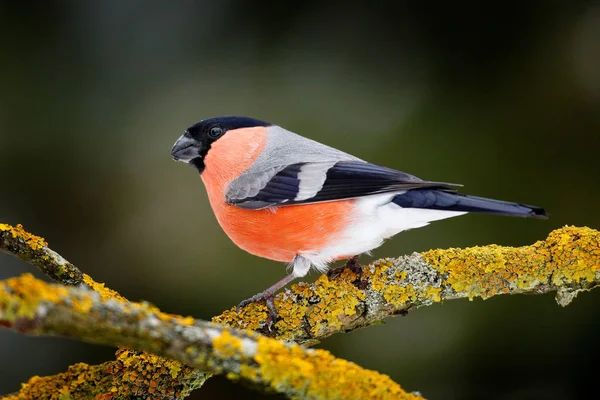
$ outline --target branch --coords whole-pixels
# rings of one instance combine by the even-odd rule
[[[90,342],[108,345],[120,345],[174,359],[192,367],[212,373],[226,373],[229,379],[242,380],[262,388],[285,394],[292,398],[327,399],[347,399],[388,398],[419,399],[419,395],[407,393],[387,376],[374,371],[365,370],[353,363],[336,358],[325,350],[310,350],[295,344],[288,344],[248,331],[236,330],[212,323],[166,314],[150,305],[102,298],[97,292],[88,289],[49,284],[36,279],[30,273],[0,282],[0,326],[34,335],[49,334],[75,338]],[[167,363],[165,367],[172,369],[179,366]]]
[[[104,299],[114,298],[125,300],[122,296],[115,291],[107,288],[101,283],[96,282],[88,275],[82,273],[79,269],[56,252],[49,248],[43,238],[32,234],[24,230],[21,224],[14,226],[8,224],[0,223],[0,250],[12,255],[38,268],[49,277],[57,282],[67,285],[78,286],[76,285],[86,286],[101,294]]]
[[[163,358],[153,355],[123,348],[117,351],[117,359],[97,365],[90,365],[83,363],[78,363],[69,367],[67,371],[53,376],[43,377],[34,376],[16,393],[2,397],[3,400],[35,400],[50,399],[87,400],[91,399],[106,400],[144,398],[156,400],[161,399],[175,400],[184,398],[190,395],[193,390],[201,386],[207,378],[206,374],[192,368],[183,366],[180,362]]]
[[[335,333],[346,332],[380,322],[383,318],[406,313],[412,309],[452,299],[480,297],[484,299],[501,294],[540,294],[557,290],[557,302],[563,306],[568,305],[578,293],[600,285],[600,232],[591,228],[565,227],[551,232],[547,239],[524,247],[505,247],[494,245],[461,249],[456,248],[433,250],[392,259],[382,259],[362,268],[362,278],[346,269],[332,281],[323,275],[313,284],[300,283],[277,295],[275,301],[280,318],[271,332],[266,324],[267,310],[263,304],[251,304],[238,313],[234,308],[214,318],[213,322],[258,331],[266,335],[310,346]]]
[[[21,259],[37,267],[49,277],[58,282],[68,285],[77,285],[83,283],[83,275],[81,271],[57,253],[48,248],[44,238],[34,235],[24,230],[22,225],[12,226],[4,223],[0,223],[0,249]]]
[[[267,308],[261,304],[252,304],[238,312],[233,308],[214,318],[214,321],[240,328],[257,330],[266,335],[306,344],[314,344],[324,337],[377,323],[384,318],[398,314],[404,314],[410,309],[456,298],[490,297],[497,294],[541,293],[556,290],[558,303],[565,306],[582,290],[588,290],[598,285],[600,264],[600,232],[589,228],[566,227],[551,232],[547,239],[528,246],[516,248],[492,245],[465,249],[434,250],[394,259],[381,259],[363,268],[362,279],[350,271],[344,271],[333,279],[323,276],[311,285],[300,283],[277,295],[276,304],[281,318],[272,330],[267,323]],[[149,377],[163,377],[166,389],[171,385],[180,389],[183,398],[190,386],[197,387],[206,379],[206,375],[180,364],[181,371],[171,382],[161,365],[162,359],[146,354],[144,357],[119,359],[109,365],[108,371],[123,369],[135,371],[146,371],[143,379],[138,379],[135,387],[145,394],[151,389]],[[102,297],[110,298],[112,291],[88,278],[92,286],[104,293]],[[44,379],[60,381],[62,374]],[[19,246],[27,246],[26,240],[17,240]],[[79,376],[68,381],[76,382],[84,379]],[[2,250],[7,251],[3,239],[0,243]],[[39,383],[32,379],[26,387]],[[19,258],[19,251],[12,251]],[[128,374],[121,372],[121,377]]]
[[[101,399],[126,398],[131,395],[152,396],[156,399],[181,399],[187,397],[194,389],[199,388],[210,375],[175,361],[169,360],[149,354],[123,349],[117,350],[117,360],[93,366],[81,363],[69,367],[67,372],[47,377],[32,377],[22,388],[19,393],[6,399],[40,399],[49,398],[57,393],[72,396],[72,400],[96,398]],[[39,268],[43,272],[54,280],[64,284],[90,288],[99,293],[102,299],[128,302],[120,294],[95,281],[48,247],[44,239],[25,231],[21,225],[14,226],[0,223],[0,250],[12,255]]]

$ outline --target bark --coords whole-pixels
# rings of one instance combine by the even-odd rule
[[[262,333],[261,340],[271,338],[308,345],[314,344],[325,337],[378,323],[383,319],[442,301],[461,298],[486,298],[502,294],[538,294],[556,290],[558,303],[565,307],[579,293],[597,286],[600,282],[600,232],[589,228],[565,227],[551,232],[547,239],[522,247],[505,247],[494,245],[461,249],[440,249],[392,259],[382,259],[363,267],[361,276],[348,270],[341,271],[332,277],[322,276],[313,284],[299,283],[277,295],[275,303],[280,316],[274,325],[267,322],[268,310],[264,304],[252,304],[239,311],[233,308],[214,318],[212,322]],[[105,386],[99,384],[107,398],[123,398],[119,391],[133,387],[127,382],[135,382],[136,393],[159,399],[183,398],[194,388],[199,387],[208,376],[189,366],[148,354],[121,349],[116,361],[97,366],[78,365],[55,377],[33,378],[20,393],[35,387],[55,384],[59,387],[70,387],[59,383],[81,381],[92,369],[98,381],[110,377]],[[42,240],[17,227],[0,224],[0,248],[51,273],[54,278],[65,284],[78,283],[70,275],[78,272],[62,273],[63,264],[75,268],[61,257],[47,257],[53,253]],[[98,292],[99,300],[131,304],[114,292],[81,273],[80,286],[86,286]],[[156,353],[156,348],[135,347],[141,343],[137,337],[131,342],[121,344]],[[233,370],[207,369],[210,371],[227,371],[233,379],[245,378]],[[290,366],[295,372],[305,363],[299,356],[298,363]],[[278,342],[272,342],[287,349],[296,347]],[[260,380],[262,387],[273,386],[269,383]],[[54,258],[60,261],[56,267],[51,264]],[[208,369],[203,365],[193,363],[189,365]],[[238,339],[236,330],[229,334]],[[335,378],[344,381],[343,373]],[[298,392],[285,392],[294,397]],[[297,372],[288,377],[293,381]],[[187,323],[197,323],[189,317]],[[161,387],[161,393],[151,389]],[[178,360],[190,364],[187,359]],[[170,316],[178,320],[183,317]]]

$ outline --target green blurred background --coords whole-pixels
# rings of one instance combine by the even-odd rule
[[[41,1],[36,8],[24,2],[0,1],[0,219],[44,236],[54,248],[86,272],[131,299],[146,299],[166,311],[207,319],[274,283],[286,273],[284,265],[254,257],[236,248],[218,227],[196,171],[170,159],[169,148],[186,127],[201,119],[219,115],[247,115],[270,121],[368,160],[406,171],[427,179],[462,183],[471,194],[542,205],[552,214],[548,221],[469,215],[399,235],[374,252],[375,257],[394,256],[432,248],[495,244],[524,245],[545,237],[552,229],[568,224],[599,228],[600,163],[600,3],[576,1],[393,3],[368,8],[345,3],[225,1],[65,1]],[[430,399],[567,399],[580,397],[597,379],[600,290],[580,295],[567,309],[559,308],[552,295],[500,297],[484,301],[455,301],[422,309],[382,325],[328,338],[321,345],[339,356],[388,374],[408,390],[419,390]],[[99,363],[113,358],[114,349],[55,338],[36,338],[0,331],[0,394],[14,391],[31,376],[59,373],[75,362]],[[262,398],[267,397],[215,377],[190,398]],[[0,279],[36,270],[6,255],[0,255]]]

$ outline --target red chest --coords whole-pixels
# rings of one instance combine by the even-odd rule
[[[243,249],[258,256],[279,261],[290,262],[295,255],[304,251],[317,252],[334,240],[345,230],[354,201],[325,202],[317,204],[281,207],[276,209],[250,210],[237,207],[225,203],[224,196],[227,185],[252,165],[264,148],[267,140],[267,128],[258,127],[237,130],[229,132],[213,144],[205,160],[206,168],[201,176],[206,188],[210,203],[220,225],[233,242]]]

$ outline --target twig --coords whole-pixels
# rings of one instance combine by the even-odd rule
[[[0,250],[4,251],[17,257],[37,267],[48,276],[58,282],[68,285],[77,285],[83,283],[83,273],[76,267],[54,251],[48,248],[44,238],[34,235],[24,230],[21,224],[13,226],[4,223],[0,223]]]
[[[67,285],[75,286],[79,285],[88,287],[100,293],[102,297],[106,299],[111,298],[125,299],[115,291],[107,288],[101,283],[96,282],[88,275],[83,273],[74,265],[68,261],[59,254],[48,247],[46,242],[43,238],[30,233],[24,230],[21,224],[14,226],[0,222],[0,250],[12,255],[38,268],[49,277],[57,282]]]

